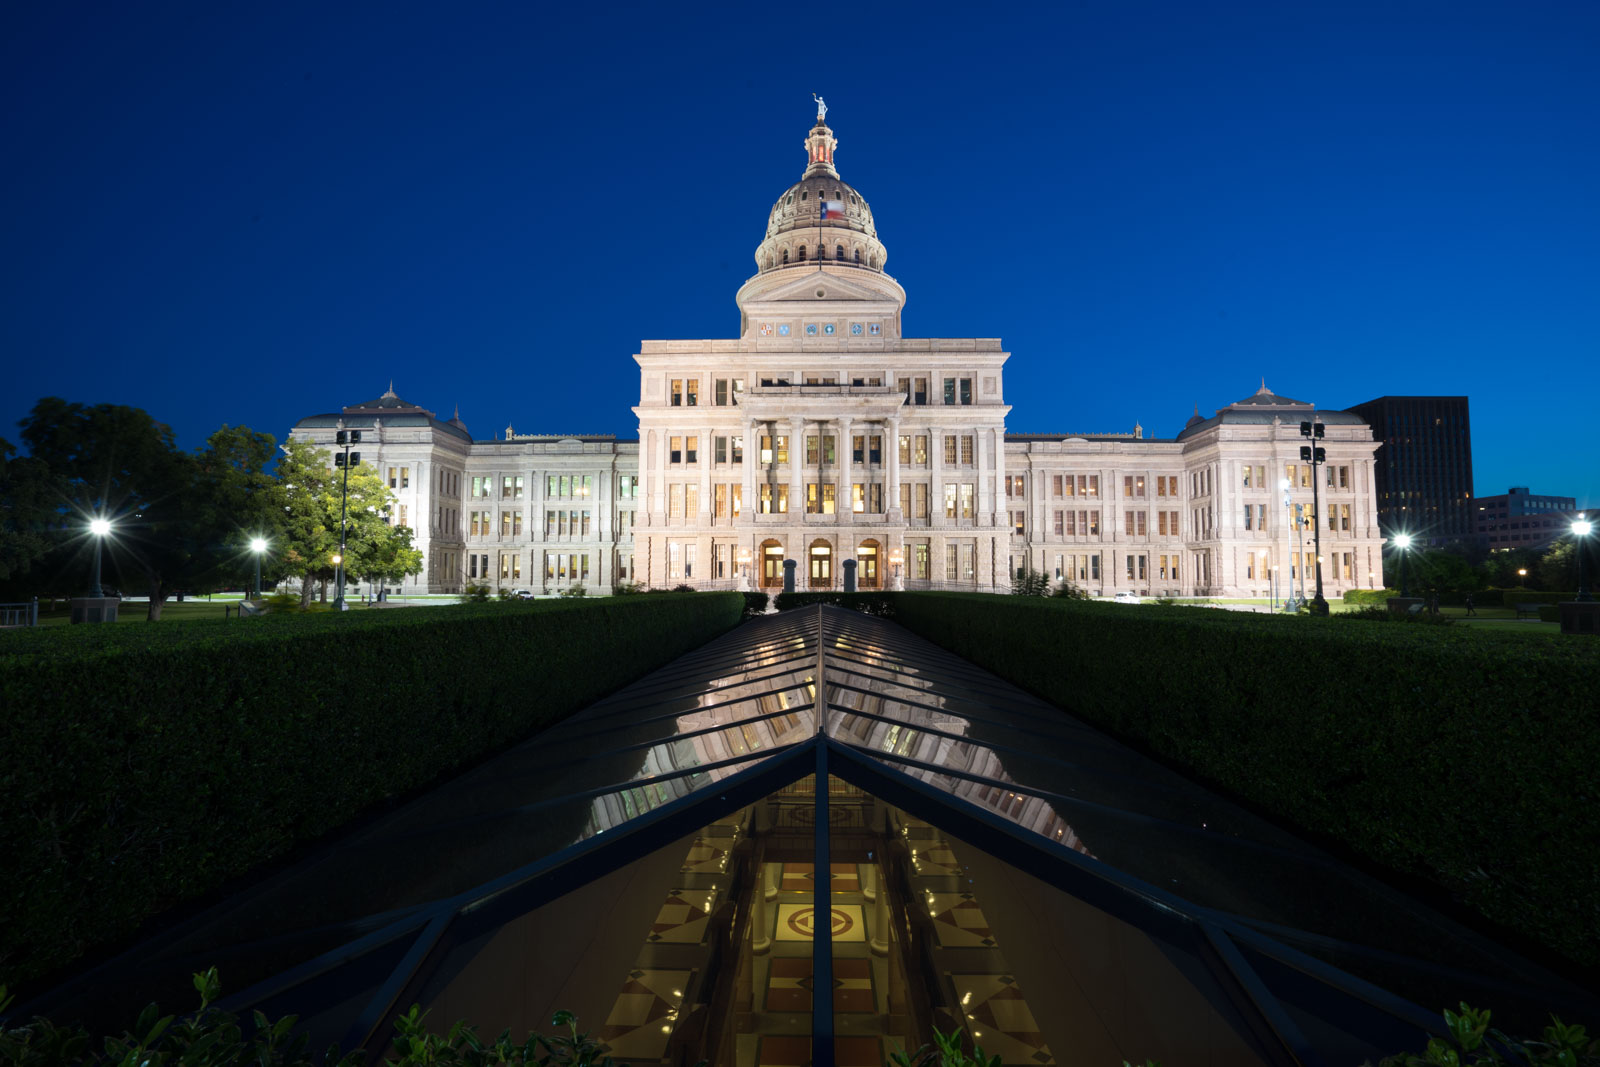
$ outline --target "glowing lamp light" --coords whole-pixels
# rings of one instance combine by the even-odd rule
[[[331,557],[331,562],[336,565],[342,562],[342,558],[340,554],[334,553]]]
[[[259,554],[267,549],[267,542],[261,538],[253,538],[249,544],[251,551]]]
[[[89,527],[92,534],[102,537],[110,533],[112,526],[109,520],[102,518],[97,518],[92,520]]]
[[[1572,523],[1572,532],[1576,535],[1581,537],[1586,536],[1593,530],[1593,523],[1587,519],[1581,518]]]
[[[1402,533],[1395,536],[1395,542],[1396,546],[1402,549],[1408,549],[1413,541],[1410,535]]]

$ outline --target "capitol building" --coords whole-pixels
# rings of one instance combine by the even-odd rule
[[[781,589],[789,565],[798,589],[843,589],[847,562],[860,588],[1004,590],[1024,567],[1098,595],[1287,596],[1289,583],[1314,585],[1313,526],[1320,527],[1324,586],[1330,599],[1351,588],[1383,588],[1372,431],[1356,414],[1314,409],[1261,388],[1205,418],[1197,411],[1173,439],[1129,433],[1008,434],[1004,368],[1010,356],[997,338],[915,338],[904,332],[905,289],[886,271],[888,256],[869,203],[835,168],[836,139],[820,102],[800,180],[777,196],[755,252],[756,271],[738,290],[739,336],[727,339],[642,341],[638,354],[637,440],[513,432],[476,440],[458,415],[446,421],[394,393],[297,422],[291,436],[327,447],[341,427],[363,431],[362,453],[396,494],[396,521],[411,528],[426,564],[402,591],[455,593],[469,583],[555,594],[576,586],[602,593],[618,586]],[[1312,467],[1300,461],[1301,423],[1314,417],[1327,427],[1316,515]]]

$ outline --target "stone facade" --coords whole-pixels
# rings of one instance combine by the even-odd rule
[[[338,427],[371,428],[362,452],[391,482],[428,565],[406,588],[451,593],[470,581],[552,594],[577,584],[602,592],[626,581],[649,587],[779,588],[792,561],[797,589],[841,589],[850,560],[860,588],[1006,589],[1024,566],[1099,594],[1265,596],[1305,570],[1312,591],[1312,474],[1299,460],[1302,420],[1325,422],[1327,460],[1319,490],[1326,594],[1383,585],[1370,428],[1359,418],[1259,391],[1164,440],[1133,434],[1008,435],[1003,369],[1009,357],[996,338],[915,339],[901,332],[905,292],[883,269],[888,257],[867,202],[833,167],[837,141],[820,116],[805,141],[808,169],[775,203],[755,255],[757,272],[738,290],[739,338],[641,343],[637,441],[506,433],[503,440],[473,440],[458,417],[444,421],[394,395],[297,423],[293,435],[329,445]]]

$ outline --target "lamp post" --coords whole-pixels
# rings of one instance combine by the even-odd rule
[[[1413,538],[1408,534],[1402,533],[1395,536],[1395,545],[1400,551],[1400,582],[1401,586],[1400,595],[1403,599],[1409,596],[1406,575],[1406,557]]]
[[[1586,602],[1592,599],[1585,587],[1584,580],[1584,559],[1586,538],[1593,528],[1593,523],[1580,513],[1578,520],[1573,523],[1571,528],[1575,538],[1575,549],[1577,556],[1577,589],[1575,600],[1581,602]]]
[[[1300,448],[1301,461],[1309,462],[1312,467],[1313,506],[1312,515],[1314,542],[1314,551],[1316,558],[1315,597],[1312,603],[1312,614],[1327,615],[1329,610],[1323,594],[1322,557],[1320,546],[1319,468],[1326,458],[1325,449],[1315,443],[1324,438],[1325,426],[1319,421],[1302,421],[1300,427],[1302,436],[1312,443]]]
[[[345,577],[344,558],[346,550],[347,526],[347,502],[349,474],[351,467],[360,463],[360,452],[350,452],[350,446],[361,442],[361,430],[339,430],[336,434],[336,444],[344,450],[335,456],[335,466],[343,468],[344,474],[341,495],[341,515],[339,553],[334,558],[336,565],[336,595],[333,607],[337,611],[345,611],[349,608],[345,600]]]
[[[750,548],[741,546],[738,551],[737,558],[740,569],[740,586],[742,591],[749,591],[750,587],[749,576],[749,566],[752,558]]]
[[[254,578],[252,599],[259,600],[261,596],[261,556],[267,547],[267,540],[258,537],[250,540],[250,548],[254,556]]]
[[[903,561],[903,550],[897,546],[889,552],[889,559],[892,569],[891,588],[897,591],[903,589],[902,573],[901,569]]]
[[[1519,568],[1517,572],[1519,576],[1519,587],[1525,588],[1525,581],[1527,574],[1527,568]]]
[[[1291,556],[1293,552],[1293,544],[1288,538],[1288,533],[1292,526],[1291,484],[1289,478],[1281,478],[1279,486],[1283,494],[1283,499],[1286,515],[1286,556]],[[1292,562],[1284,597],[1285,610],[1288,610],[1288,601],[1293,598],[1293,579],[1298,566],[1297,562]]]
[[[111,523],[106,518],[96,518],[90,521],[90,532],[95,538],[91,588],[88,594],[89,598],[104,598],[102,583],[102,554],[104,539],[112,529]]]

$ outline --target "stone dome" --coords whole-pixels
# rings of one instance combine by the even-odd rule
[[[809,163],[801,179],[779,196],[771,209],[765,235],[755,254],[759,274],[801,264],[814,266],[819,259],[825,264],[860,268],[882,272],[888,252],[878,239],[870,205],[856,189],[840,179],[832,161],[838,142],[819,110],[817,121],[804,142]]]

